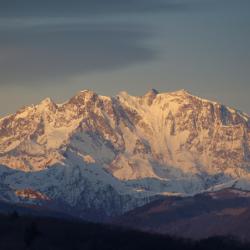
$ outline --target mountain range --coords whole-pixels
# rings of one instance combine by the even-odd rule
[[[0,119],[0,200],[6,202],[47,207],[61,212],[75,215],[85,219],[103,221],[111,217],[118,216],[163,197],[187,197],[206,192],[212,192],[228,188],[250,190],[250,116],[233,108],[195,96],[184,90],[162,93],[153,89],[142,96],[132,96],[123,91],[114,97],[101,96],[89,90],[83,90],[64,103],[58,105],[48,97],[38,104],[22,108],[15,113]]]

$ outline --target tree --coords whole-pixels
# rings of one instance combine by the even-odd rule
[[[30,246],[37,236],[38,236],[39,232],[37,228],[37,226],[35,222],[32,222],[30,225],[26,226],[24,233],[24,240],[26,245],[29,246]]]

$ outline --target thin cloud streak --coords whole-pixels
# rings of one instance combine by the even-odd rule
[[[4,17],[6,18],[0,18],[0,29],[6,30],[7,29],[18,29],[23,28],[21,29],[38,27],[51,26],[57,26],[72,25],[76,25],[92,23],[94,22],[87,19],[88,18],[76,17],[32,17],[12,18],[8,18]]]
[[[187,6],[187,0],[118,0],[73,0],[69,2],[68,0],[52,0],[54,1],[46,0],[28,0],[24,1],[16,0],[2,0],[0,4],[0,16],[5,17],[14,17],[37,16],[58,16],[67,15],[69,16],[73,14],[73,16],[80,15],[107,15],[126,13],[142,13],[149,12],[149,13],[161,11],[177,11],[185,9]]]

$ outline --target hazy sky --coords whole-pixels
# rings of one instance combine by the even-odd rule
[[[250,113],[250,0],[244,0],[66,0],[0,0],[0,115],[4,115],[15,111],[22,106],[37,103],[42,99],[49,96],[57,102],[63,102],[76,92],[83,89],[90,89],[104,95],[115,95],[120,91],[125,90],[134,95],[142,95],[151,88],[155,88],[161,91],[170,91],[184,88],[197,95],[224,103]]]

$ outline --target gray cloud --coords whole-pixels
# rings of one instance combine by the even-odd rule
[[[38,82],[48,82],[54,78],[63,78],[86,73],[115,69],[128,66],[132,64],[151,60],[157,57],[156,52],[151,48],[146,47],[144,43],[151,35],[149,30],[130,21],[118,24],[116,18],[108,23],[107,19],[114,15],[118,16],[122,14],[126,15],[135,13],[138,14],[150,13],[162,11],[179,11],[184,9],[186,5],[182,0],[81,0],[42,0],[27,0],[23,1],[17,0],[0,0],[0,65],[1,85],[24,83],[28,84]],[[100,22],[102,18],[106,20],[104,24]]]
[[[137,24],[136,18],[122,22],[116,19],[109,20],[110,16],[124,14],[136,13],[135,17],[139,16],[144,17],[145,13],[173,12],[193,9],[194,6],[198,6],[198,0],[77,0],[27,0],[23,1],[17,0],[0,0],[0,85],[23,83],[48,82],[54,78],[64,78],[76,75],[115,69],[129,66],[133,64],[145,62],[155,59],[158,55],[155,49],[145,46],[145,42],[154,35],[148,27]],[[199,0],[202,4],[216,1],[214,0]],[[102,17],[106,22],[101,23]],[[226,0],[217,0],[221,2]]]
[[[116,69],[151,60],[157,57],[156,51],[152,48],[146,47],[145,43],[152,35],[151,30],[145,26],[138,25],[136,18],[147,13],[173,12],[186,10],[189,0],[70,0],[27,0],[23,1],[17,0],[0,0],[0,65],[1,85],[29,84],[37,82],[48,82],[54,78],[64,78],[76,75]],[[124,14],[125,18],[134,13],[134,20],[127,20],[119,21],[119,17]]]
[[[33,83],[37,82],[42,79],[44,81],[54,77],[69,77],[74,75],[119,68],[127,66],[131,64],[154,59],[156,54],[153,50],[143,46],[144,41],[150,34],[141,27],[132,27],[128,25],[109,24],[105,24],[67,25],[56,27],[44,27],[11,31],[5,31],[3,35],[0,39],[0,65],[1,85],[3,85],[20,82]]]

